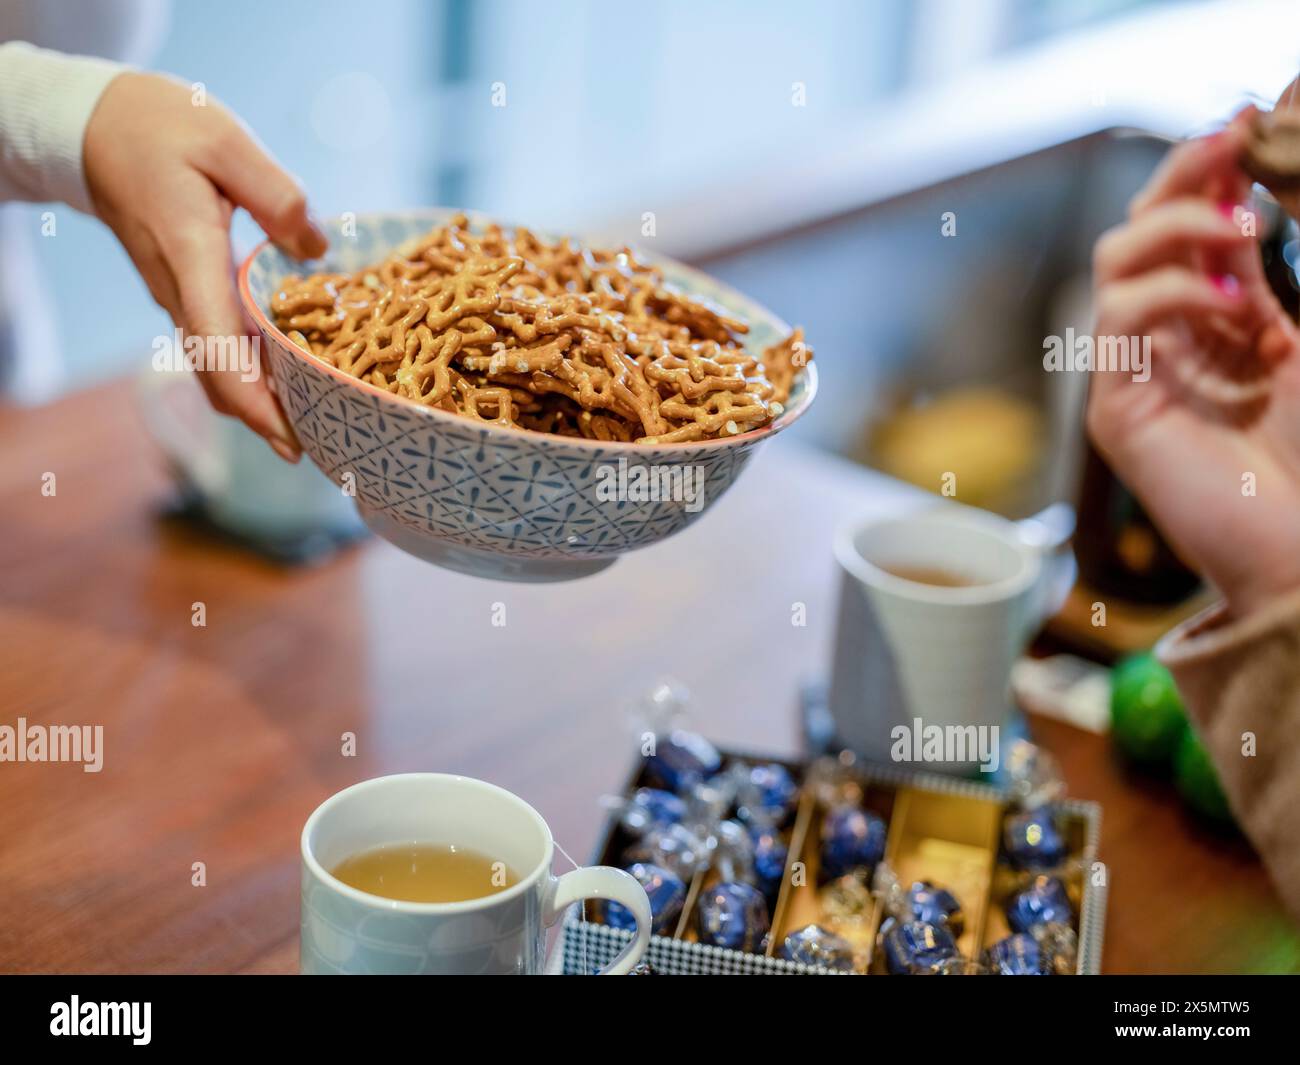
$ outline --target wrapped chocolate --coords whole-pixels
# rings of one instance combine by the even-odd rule
[[[1071,975],[1077,971],[1078,957],[1078,938],[1073,928],[1060,922],[1050,921],[1034,925],[1031,934],[1039,946],[1043,970],[1051,975]]]
[[[827,921],[837,930],[861,930],[871,921],[874,902],[871,891],[859,876],[852,874],[847,874],[824,885],[819,892],[819,905]]]
[[[763,894],[769,905],[773,910],[782,885],[788,857],[788,847],[779,832],[774,827],[760,826],[751,829],[752,851],[752,867],[755,884]]]
[[[620,826],[631,835],[639,837],[655,825],[681,823],[687,818],[687,805],[684,800],[671,792],[656,788],[643,787],[637,789],[630,798],[612,800],[604,803],[618,810]]]
[[[710,778],[721,769],[722,759],[714,745],[698,734],[680,729],[675,729],[665,735],[657,737],[653,753],[646,759],[645,772],[647,778],[652,784],[680,794],[686,792],[692,785]]]
[[[713,829],[713,864],[722,872],[724,879],[752,883],[755,878],[754,870],[755,842],[746,827],[735,820],[728,819],[718,823]]]
[[[1018,739],[1009,744],[1003,753],[1003,764],[1013,799],[1024,810],[1034,810],[1061,799],[1065,794],[1065,783],[1059,764],[1052,755],[1028,740]]]
[[[851,872],[857,872],[868,879],[883,856],[886,839],[886,824],[880,817],[858,806],[840,805],[827,810],[821,828],[821,866],[823,877],[836,878]]]
[[[938,964],[959,954],[955,941],[946,927],[918,921],[901,921],[891,917],[882,925],[879,937],[879,946],[884,958],[886,970],[893,975],[917,975],[931,972]]]
[[[985,963],[995,975],[1047,975],[1050,970],[1039,944],[1033,936],[1023,933],[1014,933],[989,947],[985,956]]]
[[[787,935],[777,955],[784,959],[804,964],[819,966],[836,971],[851,972],[855,970],[854,950],[851,944],[841,937],[816,924],[810,924]]]
[[[1061,864],[1067,856],[1067,846],[1049,806],[1009,816],[1003,825],[1003,849],[1008,860],[1014,868],[1022,870],[1041,870],[1053,868]]]
[[[702,892],[696,904],[697,929],[701,942],[721,948],[751,952],[759,952],[769,931],[769,917],[767,904],[760,892],[750,884],[734,881],[723,881]]]
[[[813,761],[805,775],[805,787],[809,789],[819,806],[826,809],[844,805],[860,805],[864,796],[860,775],[857,768],[856,756],[847,750],[836,756],[823,756]]]
[[[954,938],[959,938],[963,932],[965,916],[960,903],[952,893],[927,881],[920,881],[912,884],[908,894],[908,903],[911,915],[915,920],[932,925],[945,925]]]
[[[1008,899],[1005,908],[1008,924],[1014,932],[1030,933],[1037,926],[1051,922],[1062,924],[1068,927],[1073,921],[1073,910],[1064,882],[1056,876],[1039,875],[1032,878],[1028,886]]]
[[[936,889],[922,883],[914,884],[912,890],[903,889],[894,870],[882,860],[875,869],[871,887],[886,915],[878,936],[878,948],[884,959],[886,970],[893,975],[930,973],[941,961],[959,956],[955,934],[947,922],[952,914],[961,915],[960,905],[950,893],[943,891],[944,899],[939,900]],[[922,909],[933,921],[918,919],[917,898],[923,903]]]
[[[702,839],[692,830],[681,824],[656,824],[624,851],[623,859],[625,863],[641,862],[660,866],[670,871],[685,883],[689,883],[699,871],[707,867],[710,858],[709,841]]]
[[[708,778],[692,781],[683,794],[687,810],[686,819],[704,835],[709,835],[716,824],[724,818],[735,802],[738,781],[732,772],[722,772]]]
[[[736,780],[735,800],[738,818],[750,824],[760,823],[782,827],[790,820],[798,801],[798,789],[790,773],[785,767],[775,763],[752,765],[739,763],[732,767]]]
[[[687,891],[685,883],[672,872],[658,865],[638,862],[628,867],[627,871],[640,883],[649,899],[652,917],[652,930],[655,934],[672,935],[681,914]],[[635,930],[636,925],[635,918],[623,905],[612,901],[605,901],[603,922],[615,928]]]

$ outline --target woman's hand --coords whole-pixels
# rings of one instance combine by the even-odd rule
[[[163,76],[127,72],[115,78],[104,92],[86,130],[83,155],[86,180],[97,213],[119,238],[156,300],[187,335],[231,337],[254,334],[241,309],[234,285],[229,230],[233,208],[245,207],[271,238],[299,259],[322,255],[327,240],[311,219],[301,187],[272,160],[234,116],[210,98],[201,105],[193,103],[190,89]],[[262,371],[249,381],[238,367],[203,369],[198,376],[215,409],[240,418],[288,461],[297,461],[302,451]]]
[[[1089,431],[1117,474],[1132,489],[1181,555],[1220,589],[1234,614],[1250,613],[1269,598],[1300,586],[1300,336],[1268,287],[1251,225],[1249,181],[1238,167],[1249,109],[1221,133],[1176,147],[1131,205],[1129,221],[1101,237],[1093,254],[1097,344],[1110,337],[1150,338],[1150,380],[1119,371],[1094,371],[1088,414]]]

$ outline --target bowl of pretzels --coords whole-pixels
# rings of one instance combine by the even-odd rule
[[[804,335],[741,294],[689,266],[627,248],[600,249],[442,208],[338,218],[325,226],[331,247],[322,259],[302,265],[266,242],[240,266],[240,298],[260,331],[275,390],[308,456],[355,501],[365,522],[382,537],[419,558],[475,576],[520,581],[561,581],[597,572],[628,551],[658,542],[689,525],[727,490],[758,446],[802,415],[815,397],[816,373]]]

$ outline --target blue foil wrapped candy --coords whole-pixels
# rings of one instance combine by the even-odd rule
[[[788,856],[788,847],[777,830],[766,825],[752,830],[753,850],[752,862],[754,879],[770,906],[774,906],[782,884]]]
[[[798,801],[798,788],[791,774],[785,767],[775,763],[752,765],[741,772],[736,797],[739,816],[748,823],[769,823],[781,827],[788,821]]]
[[[952,893],[927,881],[919,881],[912,884],[908,894],[908,903],[915,920],[926,924],[943,925],[949,930],[954,938],[960,937],[964,928],[964,913],[960,903]]]
[[[665,736],[656,737],[654,753],[647,758],[645,768],[646,777],[652,784],[680,794],[688,790],[693,784],[712,776],[721,769],[722,759],[716,747],[701,735],[676,728]]]
[[[778,953],[780,958],[804,964],[819,966],[837,971],[850,972],[855,970],[853,947],[848,941],[818,925],[810,924],[787,935]]]
[[[697,923],[700,942],[732,950],[755,952],[761,949],[763,941],[769,930],[768,907],[761,893],[749,884],[731,881],[719,883],[703,892],[696,904]]]
[[[687,818],[687,806],[684,800],[671,792],[657,788],[643,787],[637,789],[626,804],[620,817],[622,828],[635,835],[641,835],[653,825],[679,823]]]
[[[995,975],[1048,975],[1049,971],[1044,954],[1034,937],[1024,933],[1014,933],[990,946],[986,953],[985,960],[988,967]]]
[[[652,930],[655,934],[670,935],[674,931],[686,897],[686,886],[682,880],[669,870],[650,863],[633,863],[627,870],[643,887],[649,900],[652,916]],[[635,918],[623,905],[608,900],[604,907],[603,922],[613,928],[635,930]]]
[[[697,873],[707,865],[709,858],[709,845],[685,825],[660,823],[653,826],[639,839],[633,842],[624,852],[623,859],[625,863],[639,862],[657,865],[667,869],[683,881],[689,883]]]
[[[1037,926],[1054,922],[1069,926],[1073,920],[1073,910],[1065,885],[1057,876],[1037,875],[1028,887],[1012,896],[1006,903],[1005,911],[1009,926],[1016,933],[1029,933]]]
[[[828,878],[836,878],[860,869],[868,878],[884,854],[886,835],[886,824],[880,817],[858,806],[842,805],[831,808],[824,816],[821,828],[821,864],[823,875]]]
[[[888,972],[893,975],[913,975],[929,973],[941,962],[959,955],[955,940],[946,927],[918,921],[901,922],[889,917],[880,930],[880,943]]]
[[[1004,824],[1003,843],[1005,854],[1013,867],[1023,870],[1040,870],[1054,867],[1062,863],[1067,856],[1066,844],[1048,807],[1009,816]]]

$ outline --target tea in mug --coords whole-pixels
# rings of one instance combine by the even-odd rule
[[[428,903],[445,903],[467,901],[493,895],[518,883],[520,877],[505,863],[471,849],[452,844],[401,843],[379,846],[346,858],[331,871],[334,877],[357,890],[395,900]]]
[[[891,566],[885,565],[880,568],[894,576],[916,583],[940,587],[948,587],[953,588],[974,586],[980,582],[945,568],[916,566]]]

